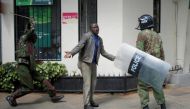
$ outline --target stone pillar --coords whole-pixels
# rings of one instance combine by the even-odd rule
[[[187,31],[187,28],[188,14],[189,0],[177,0],[176,4],[178,8],[177,11],[176,15],[177,13],[177,64],[182,66],[183,67],[184,67],[184,63],[185,51],[186,41],[187,33],[186,35]]]
[[[189,57],[190,51],[190,42],[189,44],[190,40],[190,8],[189,11],[188,15],[187,28],[187,33],[186,44],[185,55],[184,68],[184,72],[189,72],[190,74],[190,55]]]
[[[183,68],[183,72],[180,72],[171,76],[171,82],[172,84],[176,84],[178,86],[190,86],[190,73],[189,75],[188,71],[190,60],[189,56],[190,50],[189,46],[190,46],[189,42],[190,40],[190,22],[189,5],[189,0],[175,0],[176,4],[176,11],[177,25],[176,29],[177,27],[177,60],[176,60],[178,65],[181,65]]]

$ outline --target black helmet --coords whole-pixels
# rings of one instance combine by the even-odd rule
[[[147,14],[146,14],[142,15],[142,16],[138,18],[139,24],[137,28],[136,29],[140,30],[149,29],[154,27],[154,24],[153,17]]]

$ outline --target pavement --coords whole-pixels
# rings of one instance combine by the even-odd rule
[[[16,107],[11,107],[5,99],[5,97],[10,93],[0,92],[0,109],[83,109],[83,104],[82,100],[83,96],[82,93],[58,93],[58,95],[64,95],[65,97],[60,102],[56,103],[52,103],[48,95],[44,93],[32,93],[18,99],[17,100],[18,106]],[[95,93],[95,101],[101,106],[93,109],[140,109],[140,104],[139,97],[136,91],[132,91],[134,92],[120,93],[116,93],[112,94],[108,93]],[[190,109],[190,87],[178,87],[174,85],[167,85],[164,89],[166,100],[166,105],[167,109]],[[160,106],[156,104],[156,103],[151,90],[150,91],[150,100],[149,105],[150,109],[160,109]]]

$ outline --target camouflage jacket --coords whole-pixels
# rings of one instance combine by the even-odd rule
[[[138,35],[138,37],[136,43],[136,47],[141,50],[154,56],[163,60],[165,59],[163,47],[161,38],[158,33],[157,33],[152,30],[144,29],[146,30],[142,30]]]
[[[29,29],[31,30],[26,31],[20,38],[18,45],[18,47],[16,53],[18,63],[24,63],[30,65],[30,66],[35,64],[35,51],[34,42],[30,41],[30,39],[34,36],[30,35],[35,31],[33,29]]]

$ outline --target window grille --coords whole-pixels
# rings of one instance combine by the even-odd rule
[[[161,7],[161,0],[154,0],[153,3],[153,13],[154,23],[155,25],[154,30],[159,33],[160,31],[161,15],[161,11],[160,13]]]
[[[34,5],[18,6],[17,7],[15,3],[15,13],[21,15],[34,18],[36,23],[35,28],[36,33],[38,38],[35,44],[36,50],[36,59],[39,60],[46,60],[44,61],[53,60],[61,60],[61,0],[54,0],[53,3],[54,4],[46,5]],[[17,44],[21,35],[23,34],[25,26],[28,21],[28,19],[22,17],[16,16],[15,17],[15,44]]]

